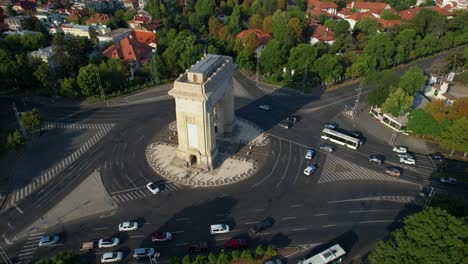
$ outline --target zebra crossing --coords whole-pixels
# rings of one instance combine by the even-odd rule
[[[28,237],[26,242],[22,249],[18,252],[17,256],[17,260],[15,263],[19,264],[20,263],[29,263],[33,260],[34,255],[38,248],[38,244],[40,239],[44,234],[43,232],[41,233],[34,233],[29,235],[31,236]]]
[[[402,180],[397,177],[391,176],[368,169],[340,158],[334,155],[328,154],[326,159],[323,170],[319,179],[317,183],[322,183],[334,181],[345,180],[378,180],[400,182],[407,182]]]
[[[94,123],[78,123],[80,122],[72,123],[68,123],[48,122],[44,122],[43,127],[43,129],[91,129],[110,130],[114,125],[115,124],[105,123],[100,123],[102,124]]]
[[[145,186],[127,191],[116,192],[111,195],[118,204],[128,202],[133,200],[142,199],[149,196],[153,196],[155,194],[153,194],[148,190],[146,186]],[[169,191],[176,191],[182,189],[182,187],[175,183],[171,182],[168,182],[164,184],[159,186],[161,191],[159,192],[162,193]]]
[[[23,199],[30,194],[48,182],[54,177],[61,172],[71,164],[77,160],[80,156],[86,152],[92,147],[103,137],[111,130],[114,124],[106,124],[95,134],[79,148],[63,159],[55,165],[45,171],[41,173],[41,175],[33,179],[31,183],[24,187],[9,194],[8,197],[8,201],[4,204],[6,204],[6,208],[10,208],[19,201]],[[61,123],[53,123],[49,122],[47,125],[59,127],[63,124]],[[93,124],[84,124],[87,125],[95,125]],[[65,124],[68,125],[74,125],[72,124]]]

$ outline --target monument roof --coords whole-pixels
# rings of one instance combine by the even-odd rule
[[[213,70],[217,69],[220,65],[221,59],[225,56],[211,54],[207,54],[205,58],[199,61],[195,64],[190,67],[189,72],[198,73],[209,75],[210,75]]]

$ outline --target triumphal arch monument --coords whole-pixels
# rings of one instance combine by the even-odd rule
[[[227,56],[208,54],[189,69],[174,82],[174,86],[168,93],[175,98],[178,145],[176,152],[176,159],[186,165],[209,170],[213,170],[213,163],[218,153],[218,147],[216,141],[217,137],[221,138],[230,136],[235,122],[234,109],[233,80],[233,73],[236,67],[231,57]]]

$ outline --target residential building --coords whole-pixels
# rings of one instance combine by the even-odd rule
[[[259,29],[249,29],[247,30],[241,31],[236,37],[242,41],[243,41],[248,34],[253,33],[255,34],[257,39],[257,43],[258,47],[257,48],[258,50],[256,51],[261,52],[265,47],[265,45],[273,38],[268,34],[264,33]]]
[[[137,10],[138,8],[138,0],[125,0],[123,4],[124,4],[125,9]]]
[[[145,12],[140,12],[140,10],[136,17],[135,18],[127,22],[130,28],[135,30],[150,31],[154,31],[160,28],[161,26],[161,21],[154,19],[153,19]]]
[[[350,26],[350,29],[353,29],[357,23],[359,21],[364,19],[365,18],[370,18],[375,19],[375,16],[370,12],[364,12],[360,13],[354,13],[346,18],[344,19],[349,22]]]
[[[21,14],[25,12],[26,11],[35,11],[36,7],[36,3],[32,1],[20,1],[16,3],[15,3],[12,8],[17,14]]]
[[[11,30],[18,31],[22,31],[23,29],[23,21],[27,18],[29,18],[29,16],[13,16],[15,17],[10,17],[4,18],[4,23],[8,25]]]
[[[334,32],[329,28],[323,25],[317,24],[313,29],[314,31],[310,38],[310,44],[313,45],[319,42],[324,42],[330,45],[332,45],[333,44],[335,40],[334,36]]]
[[[468,8],[468,0],[437,0],[436,2],[437,6],[448,10],[467,10]]]
[[[321,10],[328,13],[335,15],[337,14],[337,10],[338,6],[335,3],[331,2],[322,2],[318,0],[308,0],[307,4],[309,8],[314,9]]]
[[[383,27],[384,29],[388,29],[393,27],[397,25],[402,23],[402,21],[400,20],[388,20],[380,18],[376,18],[376,21],[380,23]]]
[[[63,22],[63,18],[62,18],[61,14],[57,13],[38,13],[34,15],[46,28],[50,27],[52,24],[59,25]]]
[[[117,43],[124,38],[127,37],[132,34],[133,30],[126,28],[120,28],[113,30],[106,34],[101,35],[97,37],[99,41],[99,43],[102,47],[105,43],[114,42],[112,43]]]
[[[425,89],[424,93],[428,98],[439,100],[443,100],[447,106],[451,106],[458,98],[464,97],[468,97],[468,88],[463,85],[453,84],[451,80],[452,80],[454,75],[452,72],[448,77],[443,78],[436,76],[431,76],[431,77]]]
[[[90,34],[91,28],[90,26],[79,25],[71,24],[62,24],[61,26],[61,30],[62,30],[64,34],[69,34],[74,36],[78,36],[90,38]]]
[[[367,12],[376,13],[380,14],[383,10],[387,9],[391,9],[391,6],[385,3],[377,2],[351,2],[346,5],[346,7],[351,9],[355,11],[355,12],[362,13]]]
[[[141,43],[149,46],[153,48],[156,48],[157,46],[156,35],[154,32],[149,31],[133,30],[132,35],[134,39]]]
[[[344,8],[339,11],[338,11],[336,15],[339,17],[344,19],[353,14],[352,10],[349,8]]]
[[[55,59],[55,53],[52,46],[51,46],[44,48],[36,50],[38,51],[33,51],[29,53],[29,56],[41,59],[42,61],[48,64],[53,68],[54,68],[58,66]]]
[[[111,16],[112,15],[97,13],[95,14],[86,20],[86,25],[90,25],[94,26],[99,25],[105,25],[108,23]]]
[[[129,64],[132,69],[138,69],[143,61],[151,58],[153,52],[153,48],[148,45],[141,43],[134,39],[132,35],[131,35],[124,38],[117,43],[114,44],[102,52],[103,55],[109,58],[116,59],[120,59]]]

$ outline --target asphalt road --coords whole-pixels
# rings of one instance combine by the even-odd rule
[[[95,169],[101,170],[106,188],[119,204],[118,211],[82,219],[46,230],[34,232],[27,237],[17,238],[7,251],[13,259],[25,262],[53,255],[64,250],[77,251],[81,242],[118,235],[123,243],[117,249],[123,251],[127,262],[131,260],[131,250],[138,247],[154,247],[161,252],[161,261],[167,261],[169,256],[185,254],[188,242],[195,240],[207,240],[212,251],[219,251],[225,240],[234,237],[248,238],[251,247],[263,242],[280,247],[299,245],[305,249],[296,258],[312,253],[307,249],[317,245],[329,245],[338,242],[349,253],[347,260],[363,253],[390,230],[399,225],[403,217],[419,208],[421,201],[418,195],[423,185],[433,183],[429,176],[438,166],[423,155],[417,155],[417,166],[400,165],[390,147],[369,135],[365,144],[356,151],[338,147],[334,154],[318,152],[312,161],[304,160],[307,148],[317,148],[321,142],[320,133],[323,124],[340,114],[346,104],[351,105],[355,98],[355,84],[334,92],[309,96],[266,94],[263,89],[257,89],[254,82],[236,73],[235,79],[243,88],[244,97],[236,97],[236,115],[257,124],[269,134],[272,149],[259,172],[250,178],[234,185],[211,188],[192,188],[174,184],[155,174],[146,161],[145,150],[163,128],[175,119],[174,102],[169,100],[111,107],[76,108],[47,106],[40,109],[48,121],[75,123],[112,123],[116,126],[98,143],[45,187],[21,202],[1,215],[0,227],[6,239],[12,239],[21,230],[61,200]],[[385,165],[397,165],[405,169],[400,181],[383,174],[383,167],[368,163],[367,156],[373,154],[386,155]],[[40,235],[59,232],[63,238],[58,246],[40,250],[35,246]],[[267,217],[273,217],[275,225],[264,234],[252,236],[247,229],[256,222]],[[234,229],[232,233],[215,236],[209,235],[209,224],[226,223]],[[137,220],[142,227],[135,232],[119,233],[116,225],[125,220]],[[174,240],[153,245],[150,235],[157,230],[173,232]],[[278,128],[277,123],[293,113],[301,118],[291,129]],[[162,193],[154,196],[144,188],[149,180],[164,186]],[[319,169],[312,176],[306,176],[301,172],[309,164],[317,164]],[[166,89],[140,98],[166,95]],[[271,105],[271,111],[262,111],[257,107],[262,104]],[[88,256],[91,260],[100,257],[104,249]],[[362,99],[371,88],[365,86]]]

